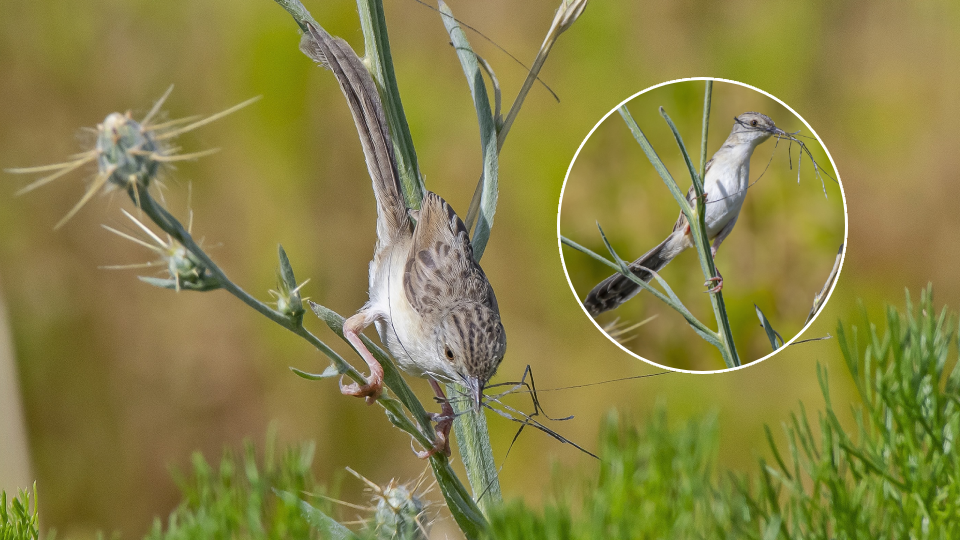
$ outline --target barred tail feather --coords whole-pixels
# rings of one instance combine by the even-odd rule
[[[593,288],[587,296],[583,303],[589,314],[593,317],[617,307],[640,292],[641,287],[623,275],[618,273],[609,277]],[[651,273],[641,270],[641,267],[658,272],[678,254],[683,249],[677,250],[673,244],[674,235],[671,235],[657,246],[630,264],[629,269],[644,281],[649,282],[652,278]]]
[[[333,37],[320,26],[307,22],[308,31],[301,39],[300,49],[310,58],[333,72],[346,98],[359,134],[378,205],[378,236],[385,239],[408,225],[407,213],[402,194],[393,145],[381,100],[373,80],[360,59],[350,46],[342,39]]]

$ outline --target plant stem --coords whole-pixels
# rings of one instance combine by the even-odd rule
[[[416,153],[409,127],[404,112],[394,70],[386,24],[381,0],[357,0],[361,26],[365,45],[364,60],[377,86],[383,103],[393,142],[397,164],[407,208],[419,209],[425,188],[419,171]]]
[[[741,365],[734,341],[722,292],[709,294],[718,325],[719,332],[724,342],[724,361],[728,367],[737,367]],[[707,235],[705,220],[706,203],[697,205],[698,213],[698,234],[701,240],[696,242],[705,278],[719,277],[715,264]],[[709,119],[712,97],[713,80],[706,80],[702,128],[701,153],[701,169],[699,187],[697,191],[697,202],[706,201],[703,192],[703,185],[705,178],[706,161]],[[694,185],[699,184],[694,177]]]
[[[707,80],[705,92],[701,147],[699,176],[701,184],[704,180],[707,159],[708,137],[709,118],[712,100],[712,96],[713,80]]]
[[[454,422],[454,428],[459,450],[475,500],[480,509],[486,514],[494,507],[502,503],[502,492],[489,438],[484,410],[474,411],[468,404],[461,410],[454,404],[454,408],[457,415]],[[459,385],[447,384],[447,396],[467,395],[466,389]]]

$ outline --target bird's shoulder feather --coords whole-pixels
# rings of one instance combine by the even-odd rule
[[[496,310],[496,301],[491,287],[479,264],[474,260],[473,251],[466,226],[446,201],[434,193],[428,191],[422,202],[421,209],[413,214],[417,222],[413,235],[413,241],[405,264],[403,279],[404,292],[409,303],[422,317],[439,315],[453,303],[465,301],[483,303]]]

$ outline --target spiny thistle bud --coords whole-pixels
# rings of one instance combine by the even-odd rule
[[[140,280],[155,286],[179,291],[183,289],[199,291],[206,291],[220,288],[221,284],[200,259],[179,242],[168,235],[166,242],[128,212],[121,210],[129,219],[149,237],[151,243],[108,226],[104,225],[105,229],[151,250],[159,256],[158,260],[142,264],[109,266],[102,268],[111,269],[147,268],[162,266],[166,268],[169,278],[162,278],[139,276]]]
[[[111,113],[98,128],[98,134],[96,143],[97,161],[100,175],[104,175],[109,182],[121,188],[145,189],[149,186],[150,180],[156,176],[160,162],[153,156],[160,155],[159,148],[150,131],[145,130],[127,114]]]
[[[376,528],[377,538],[388,539],[418,540],[427,538],[427,532],[425,520],[425,503],[408,489],[406,485],[397,484],[395,480],[391,480],[381,491],[375,495],[376,509],[372,525]]]
[[[196,159],[216,151],[215,149],[187,154],[177,154],[175,149],[165,145],[165,141],[214,121],[256,101],[259,97],[251,99],[228,109],[205,118],[191,117],[159,123],[152,122],[172,90],[172,85],[139,124],[133,120],[130,114],[110,113],[96,129],[97,135],[95,148],[73,156],[66,162],[36,167],[7,169],[10,173],[25,174],[53,172],[29,184],[18,191],[18,195],[31,191],[86,165],[96,160],[98,172],[80,200],[54,228],[59,228],[71,218],[97,193],[103,188],[124,188],[139,207],[140,193],[154,184],[162,163]]]
[[[347,471],[365,483],[372,494],[374,517],[366,522],[366,528],[374,533],[375,537],[379,539],[404,540],[426,540],[429,535],[430,520],[427,511],[430,503],[423,498],[425,492],[417,493],[424,480],[423,476],[411,486],[397,483],[394,479],[385,486],[380,486],[348,467]]]

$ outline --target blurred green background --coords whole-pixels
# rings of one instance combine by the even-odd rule
[[[674,78],[705,75],[734,79],[765,89],[794,107],[819,132],[844,178],[850,225],[848,256],[835,295],[808,335],[832,334],[838,317],[854,319],[858,297],[874,312],[933,280],[939,302],[960,305],[957,242],[960,156],[954,126],[959,125],[960,4],[948,1],[890,4],[867,2],[594,2],[556,47],[542,75],[563,100],[559,104],[535,87],[502,152],[501,203],[483,267],[496,288],[510,345],[498,379],[513,380],[530,363],[543,389],[655,371],[624,353],[597,332],[571,297],[556,251],[556,206],[565,170],[581,140],[604,113],[638,90]],[[348,465],[375,481],[415,478],[425,466],[410,453],[408,438],[360,400],[343,398],[332,383],[311,383],[293,376],[286,368],[322,369],[322,355],[224,293],[176,294],[142,285],[132,272],[106,271],[97,266],[148,261],[152,254],[101,229],[100,224],[121,225],[122,197],[99,197],[59,232],[51,228],[81,196],[84,182],[78,174],[21,198],[12,194],[28,180],[7,174],[0,186],[0,280],[12,331],[34,478],[39,481],[45,525],[66,538],[88,538],[99,529],[135,539],[179,500],[168,467],[186,467],[193,449],[214,456],[248,436],[261,441],[270,420],[277,420],[282,440],[316,439],[318,476],[331,481]],[[215,112],[256,94],[265,98],[253,107],[179,140],[186,150],[223,147],[218,155],[178,166],[167,181],[169,208],[184,217],[190,183],[196,233],[232,278],[265,299],[274,281],[276,243],[283,243],[301,279],[312,278],[304,294],[346,315],[366,300],[366,269],[374,243],[374,204],[357,137],[336,82],[299,52],[296,25],[274,2],[104,0],[59,2],[0,2],[0,167],[53,163],[82,148],[74,134],[116,110],[143,114],[171,82],[177,86],[166,108],[171,117]],[[794,346],[762,364],[724,375],[671,375],[541,395],[549,414],[577,416],[555,428],[593,449],[600,416],[613,407],[642,414],[664,399],[675,422],[713,409],[720,413],[722,466],[755,471],[754,455],[764,455],[763,422],[778,425],[802,398],[814,410],[820,401],[815,374],[818,360],[831,369],[835,404],[854,399],[834,341]],[[427,184],[464,214],[480,168],[476,117],[463,76],[437,14],[407,0],[385,1],[401,91]],[[532,60],[553,15],[554,2],[451,1],[455,13],[521,58]],[[597,463],[541,434],[524,432],[502,470],[504,494],[536,503],[544,494],[544,478],[558,461],[591,474]],[[362,41],[353,1],[308,2],[307,6],[328,29],[359,47]],[[496,49],[471,35],[477,50],[493,64],[510,100],[526,73]],[[494,447],[501,460],[516,426],[490,416]],[[347,481],[341,496],[355,502],[362,497],[358,483]],[[424,381],[411,381],[424,398],[431,392]],[[329,339],[316,319],[307,324]],[[817,192],[808,177],[799,188]]]
[[[808,156],[804,154],[798,170],[799,146],[770,139],[757,148],[751,161],[751,183],[748,194],[734,230],[719,250],[716,263],[725,279],[723,294],[738,353],[744,364],[766,357],[773,350],[755,312],[755,303],[785,340],[789,340],[803,328],[815,295],[825,284],[845,235],[845,218],[841,189],[826,153],[807,127],[785,107],[764,94],[736,84],[716,80],[713,91],[707,159],[725,142],[737,115],[754,110],[768,115],[783,129],[800,135],[825,173],[820,181]],[[613,113],[600,123],[580,150],[568,176],[561,203],[560,230],[563,235],[610,259],[597,228],[598,221],[620,257],[630,262],[660,243],[672,230],[680,209],[618,113]],[[658,364],[687,370],[708,371],[726,368],[717,349],[697,337],[683,317],[648,293],[596,317],[599,325],[624,331],[616,338],[631,351]],[[695,166],[699,167],[704,81],[685,81],[654,88],[630,100],[626,105],[684,194],[691,184],[690,176],[669,127],[658,112],[662,105],[678,128]],[[717,326],[695,250],[689,250],[659,273],[693,314],[713,329]],[[570,248],[564,248],[564,263],[580,300],[602,280],[613,273],[610,268]],[[627,330],[631,325],[655,317],[635,330]]]

